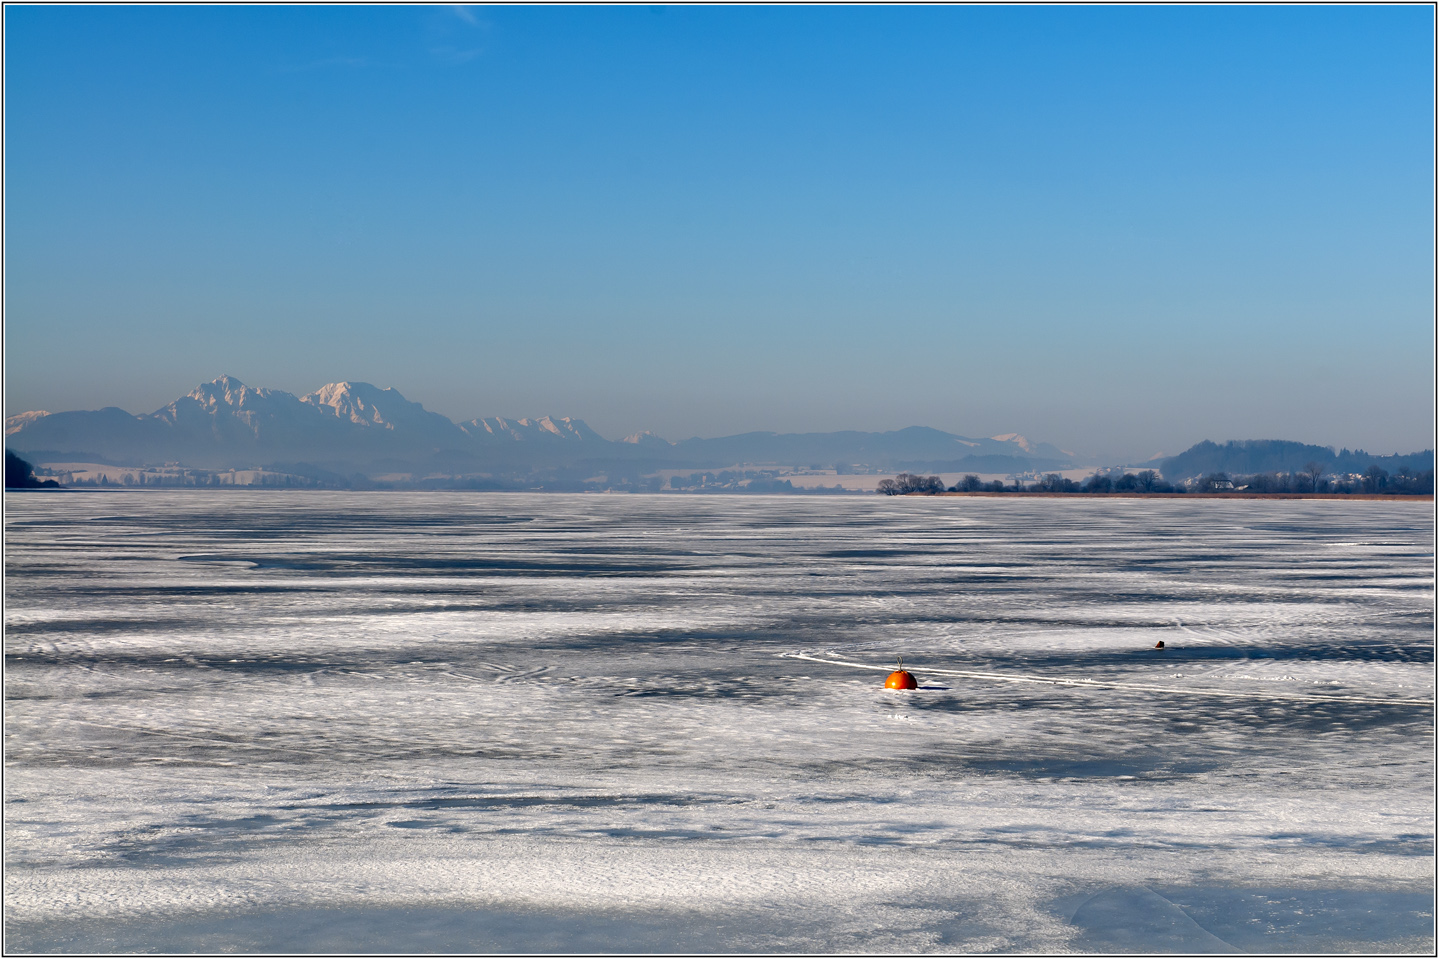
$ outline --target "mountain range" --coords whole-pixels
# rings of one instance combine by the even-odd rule
[[[347,474],[409,473],[454,475],[552,469],[626,468],[631,471],[671,468],[721,468],[741,464],[940,471],[1003,472],[1062,468],[1074,463],[1074,453],[1015,434],[975,439],[921,426],[886,432],[851,431],[795,434],[762,432],[670,442],[646,430],[615,441],[605,439],[578,418],[548,416],[536,419],[476,418],[458,424],[395,391],[360,382],[334,382],[302,396],[248,385],[223,375],[151,413],[137,415],[118,408],[63,412],[29,411],[5,418],[6,445],[36,462],[93,461],[135,466],[175,463],[202,469],[245,469],[271,464],[294,464]]]

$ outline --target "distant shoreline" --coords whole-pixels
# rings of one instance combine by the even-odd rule
[[[514,489],[416,488],[372,488],[358,489],[315,487],[283,487],[247,484],[206,487],[184,486],[129,487],[125,486],[89,487],[6,488],[4,493],[77,493],[118,492],[147,494],[169,492],[344,492],[367,493],[513,493],[577,495],[654,495],[675,496],[712,495],[736,496],[802,496],[812,498],[818,494],[796,491],[787,493],[738,494],[733,491],[716,491],[708,494],[700,491],[652,492],[630,491],[581,491]],[[1053,498],[1083,500],[1103,498],[1152,499],[1231,499],[1434,502],[1434,494],[1251,493],[1247,492],[1169,493],[1114,492],[1104,493],[1029,491],[993,491],[955,492],[947,491],[940,493],[909,493],[900,495],[916,497],[928,496],[1014,498]],[[860,491],[844,491],[848,496],[879,495]]]
[[[1260,493],[1238,492],[1174,493],[1111,492],[1103,493],[1028,491],[1003,491],[947,492],[933,494],[911,493],[903,495],[914,496],[927,495],[969,497],[1043,497],[1084,499],[1097,498],[1125,498],[1146,499],[1165,498],[1188,499],[1264,499],[1287,500],[1341,500],[1392,501],[1433,501],[1433,494],[1314,493]]]

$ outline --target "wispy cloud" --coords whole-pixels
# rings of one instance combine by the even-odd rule
[[[287,73],[304,72],[336,68],[359,68],[373,65],[368,58],[360,57],[348,57],[338,56],[318,60],[302,64],[285,65],[276,68],[278,72]]]
[[[429,18],[429,30],[432,42],[428,49],[433,59],[450,64],[462,64],[478,58],[485,53],[485,44],[493,25],[482,17],[473,6],[457,4],[445,7],[447,13]]]
[[[480,56],[484,52],[482,48],[461,49],[449,46],[431,47],[430,52],[433,57],[445,62],[458,64],[470,61]]]

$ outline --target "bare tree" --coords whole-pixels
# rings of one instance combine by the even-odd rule
[[[1057,473],[1048,473],[1036,485],[1037,489],[1052,493],[1077,491],[1078,487],[1074,482],[1063,477]]]
[[[1308,474],[1310,478],[1311,492],[1319,492],[1319,481],[1325,469],[1318,462],[1310,461],[1304,466],[1304,472]]]
[[[899,473],[892,482],[895,488],[893,493],[889,495],[914,493],[933,494],[944,492],[944,484],[938,475],[924,476],[907,473]],[[881,491],[888,491],[884,489],[882,480]]]

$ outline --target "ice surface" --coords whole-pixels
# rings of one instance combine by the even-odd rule
[[[1433,951],[1433,533],[1430,506],[1381,502],[896,499],[147,491],[16,497],[6,500],[6,946],[12,951],[1250,951]],[[905,694],[878,688],[900,654],[924,688]]]

